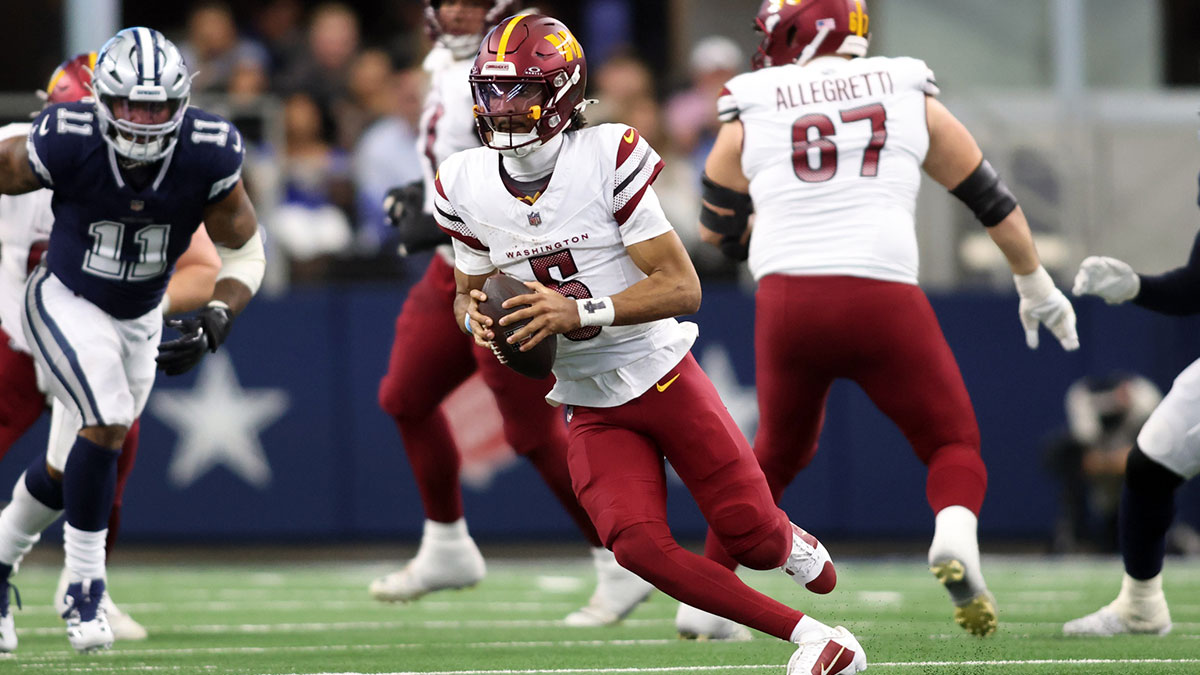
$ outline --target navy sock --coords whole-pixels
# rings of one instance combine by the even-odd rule
[[[1162,571],[1165,553],[1165,536],[1175,514],[1175,491],[1184,482],[1183,478],[1148,457],[1135,445],[1129,456],[1119,513],[1119,539],[1126,572],[1134,579],[1143,580],[1151,579]]]
[[[48,470],[45,452],[37,455],[27,468],[25,474],[25,485],[30,494],[41,503],[48,508],[61,511],[64,507],[62,482],[51,477]]]
[[[63,490],[66,519],[71,526],[79,530],[97,532],[106,528],[114,499],[117,479],[117,463],[119,451],[106,448],[79,436],[72,447],[64,470]]]
[[[12,566],[6,564],[0,563],[0,583],[7,582],[12,573]]]

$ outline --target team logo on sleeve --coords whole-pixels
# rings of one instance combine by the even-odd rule
[[[531,211],[528,215],[528,222],[531,227],[536,227],[542,225],[542,219],[539,211]]]

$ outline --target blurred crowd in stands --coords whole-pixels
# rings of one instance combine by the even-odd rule
[[[242,25],[228,2],[206,1],[194,4],[178,33],[162,27],[180,46],[195,75],[193,101],[232,117],[248,140],[247,183],[273,205],[262,217],[277,256],[285,256],[291,282],[390,276],[403,269],[394,234],[385,223],[381,205],[387,188],[421,179],[416,143],[426,79],[420,63],[429,47],[419,3],[412,3],[402,18],[409,28],[381,44],[369,44],[362,38],[365,18],[348,5],[334,1],[309,7],[298,0],[270,0]],[[673,223],[705,276],[735,276],[738,271],[715,250],[698,242],[699,178],[704,159],[717,130],[716,99],[725,81],[745,68],[749,59],[731,39],[713,36],[693,45],[685,75],[672,91],[658,89],[651,69],[630,50],[618,50],[601,62],[589,55],[589,95],[601,102],[587,110],[588,123],[619,122],[637,127],[667,161],[655,186]]]

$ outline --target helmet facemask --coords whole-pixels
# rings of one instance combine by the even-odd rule
[[[188,97],[181,99],[152,98],[142,99],[100,95],[96,106],[100,113],[100,127],[104,137],[119,155],[136,162],[153,162],[167,155],[173,148],[178,138],[177,133],[188,104]],[[164,121],[137,122],[133,119],[160,120]]]
[[[144,163],[160,160],[173,150],[190,98],[191,75],[178,49],[158,31],[142,27],[121,30],[102,48],[92,75],[92,85],[95,96],[94,106],[102,136],[118,155],[131,162]]]

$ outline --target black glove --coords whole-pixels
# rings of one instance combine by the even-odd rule
[[[439,228],[431,215],[424,212],[425,190],[422,180],[405,185],[393,188],[386,195],[383,205],[388,223],[399,229],[400,255],[407,255],[429,249],[450,242],[450,238]]]
[[[721,240],[719,246],[720,251],[728,258],[735,261],[740,262],[744,261],[748,259],[748,249],[749,237],[745,243],[741,243],[741,237],[732,235],[724,235]]]
[[[206,350],[215,352],[228,336],[233,322],[233,316],[229,309],[220,305],[209,305],[199,311],[194,317],[167,320],[165,325],[180,331],[182,337],[169,341],[160,343],[156,361],[160,369],[170,376],[182,374],[190,370],[200,362]]]
[[[424,181],[416,181],[405,185],[391,188],[386,194],[383,203],[386,219],[389,225],[400,228],[406,218],[410,217],[414,214],[419,214],[423,211],[425,198]]]

